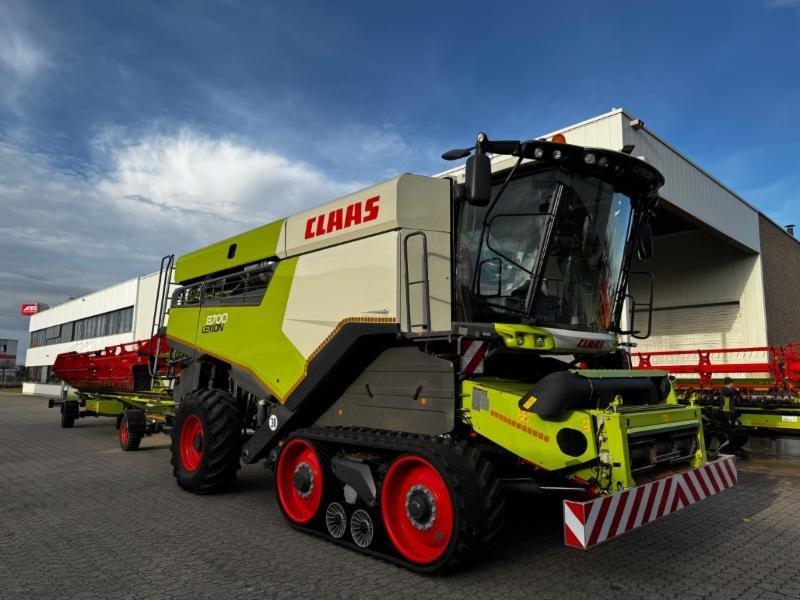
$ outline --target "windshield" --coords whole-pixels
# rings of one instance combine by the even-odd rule
[[[572,176],[554,168],[529,174],[513,179],[497,200],[502,183],[493,188],[493,200],[488,207],[463,206],[459,228],[458,273],[461,319],[474,322],[528,322],[601,332],[609,331],[632,216],[631,203],[627,196],[614,192],[612,186],[596,178]],[[530,290],[532,281],[536,281],[534,292]]]

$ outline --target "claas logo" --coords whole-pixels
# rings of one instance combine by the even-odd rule
[[[337,208],[327,213],[312,217],[307,220],[305,230],[305,239],[309,239],[345,229],[377,219],[379,212],[379,206],[380,196],[375,196],[363,201],[353,203],[343,208]]]
[[[591,349],[602,349],[604,346],[604,340],[597,340],[582,338],[578,341],[577,346],[578,348]]]

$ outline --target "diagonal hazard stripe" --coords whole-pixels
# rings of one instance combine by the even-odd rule
[[[646,515],[648,515],[652,504],[652,498],[655,496],[653,491],[655,486],[652,484],[643,485],[643,492],[639,507],[633,527],[639,527],[643,522]]]
[[[674,499],[667,514],[677,511],[689,505],[690,504],[685,490],[687,486],[686,479],[682,477],[676,481]]]
[[[475,354],[468,363],[463,372],[468,373],[482,372],[482,364],[486,351],[487,343],[480,342]]]
[[[735,465],[735,460],[733,457],[729,457],[728,460],[723,461],[722,465],[729,477],[731,482],[731,487],[737,483],[737,473]]]
[[[694,503],[699,501],[705,498],[706,494],[703,493],[702,488],[694,472],[688,472],[686,475],[686,481],[688,488],[691,493],[690,503]]]
[[[611,504],[612,498],[606,496],[599,504],[599,511],[597,511],[597,518],[592,528],[589,528],[587,522],[587,530],[590,534],[587,546],[591,546],[598,543],[598,539],[604,526],[606,529],[608,525],[605,518]]]
[[[665,483],[663,480],[655,483],[648,502],[648,507],[645,516],[644,522],[649,522],[654,520],[658,504],[663,493]]]
[[[631,509],[629,505],[631,498],[631,490],[625,490],[620,496],[619,504],[618,504],[616,512],[611,522],[607,539],[618,535],[618,529],[622,526],[623,528]]]
[[[579,548],[586,548],[585,537],[585,531],[583,523],[581,522],[580,517],[576,512],[583,512],[582,507],[578,506],[573,507],[567,500],[564,505],[565,542],[567,545]]]
[[[726,485],[723,479],[717,469],[718,464],[712,464],[708,466],[708,470],[719,491],[726,489]]]
[[[723,487],[726,488],[731,487],[733,484],[729,474],[724,467],[724,462],[715,464],[714,467],[720,478],[723,483]]]
[[[631,504],[631,509],[628,517],[624,524],[623,532],[629,531],[637,525],[635,525],[641,514],[644,503],[642,501],[646,488],[643,486],[636,489],[630,502]]]
[[[668,478],[665,483],[665,490],[657,514],[657,518],[663,517],[668,506],[672,504],[675,491],[676,483],[674,478]]]

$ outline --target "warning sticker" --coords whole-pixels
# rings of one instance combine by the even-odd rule
[[[781,421],[784,422],[798,422],[798,416],[788,415],[782,415],[781,417]]]

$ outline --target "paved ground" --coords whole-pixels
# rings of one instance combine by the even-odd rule
[[[139,453],[123,453],[116,444],[116,433],[111,419],[80,419],[73,430],[60,429],[57,409],[46,409],[46,400],[0,392],[0,598],[414,598],[655,598],[800,598],[800,460],[765,458],[742,463],[739,487],[585,553],[562,546],[559,504],[523,497],[513,499],[510,520],[497,549],[485,563],[468,571],[438,577],[422,576],[291,530],[277,509],[272,488],[260,467],[245,467],[234,493],[200,498],[178,490],[170,472],[168,437],[146,438]]]

